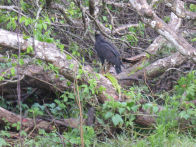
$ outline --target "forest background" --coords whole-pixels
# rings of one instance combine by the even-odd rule
[[[82,0],[0,0],[0,7],[0,125],[0,146],[130,146],[135,146],[139,147],[148,146],[196,146],[196,42],[196,1],[190,0]],[[94,48],[95,34],[98,30],[106,40],[114,44],[119,52],[124,66],[120,74],[116,74],[112,66],[107,73],[100,73],[102,66]]]

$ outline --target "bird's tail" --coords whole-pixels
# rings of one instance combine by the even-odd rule
[[[123,62],[119,60],[118,64],[115,65],[115,69],[117,74],[121,73],[122,72],[121,67],[121,65],[124,69],[126,67],[121,63]]]
[[[121,65],[115,65],[115,69],[117,74],[120,74],[118,73],[122,72],[121,67]]]

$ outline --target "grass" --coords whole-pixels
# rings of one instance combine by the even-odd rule
[[[148,137],[141,139],[137,139],[137,140],[130,138],[127,136],[119,136],[115,139],[109,139],[107,140],[103,143],[98,143],[93,146],[100,147],[196,147],[196,139],[195,139],[190,136],[186,136],[175,133],[172,133],[167,136],[163,138],[157,136],[156,138],[152,137],[152,135]]]

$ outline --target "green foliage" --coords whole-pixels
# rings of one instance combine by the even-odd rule
[[[117,136],[116,138],[112,139],[108,139],[104,142],[98,143],[95,145],[98,147],[117,147],[121,146],[126,147],[132,146],[130,147],[150,147],[148,146],[157,147],[180,147],[178,146],[187,147],[192,147],[196,146],[196,142],[195,139],[190,136],[187,135],[187,136],[180,134],[179,134],[176,132],[172,133],[168,133],[167,135],[159,133],[159,135],[153,134],[153,136],[145,136],[141,138],[137,137],[134,137],[130,138],[130,137],[125,135]],[[159,137],[160,134],[160,139]]]
[[[196,71],[191,71],[193,72],[188,73],[186,77],[181,77],[179,81],[178,79],[178,85],[175,86],[176,94],[179,98],[181,98],[185,100],[194,100],[196,96]]]
[[[10,145],[5,141],[6,140],[0,137],[0,147],[7,146],[12,146]]]
[[[44,106],[42,106],[37,103],[34,104],[34,106],[33,104],[31,109],[29,109],[29,111],[32,115],[34,118],[39,115],[39,116],[43,115]]]
[[[130,42],[132,46],[136,46],[138,42],[138,41],[136,33],[136,29],[134,27],[130,27],[132,28],[129,28],[129,32],[130,30],[131,34],[126,35],[127,42],[128,40]]]
[[[28,46],[27,49],[27,54],[31,53],[32,51],[33,53],[33,47],[32,46]]]
[[[135,107],[136,105],[133,101],[129,102],[119,102],[112,100],[111,101],[105,102],[102,107],[101,113],[100,113],[102,117],[98,118],[99,123],[103,125],[104,127],[104,121],[108,121],[109,124],[110,122],[111,121],[114,126],[117,126],[122,128],[125,127],[125,128],[133,125],[133,121],[135,118],[136,117],[132,114],[126,112],[133,110],[135,111]]]
[[[195,141],[191,137],[187,138],[178,134],[179,130],[179,123],[178,119],[184,119],[190,121],[191,125],[196,125],[196,109],[194,105],[185,103],[185,99],[187,101],[194,100],[196,96],[196,90],[195,71],[191,72],[187,76],[180,79],[177,86],[175,86],[173,95],[163,95],[165,102],[165,108],[159,113],[159,108],[155,101],[153,101],[148,89],[146,86],[133,86],[127,90],[122,90],[116,79],[112,75],[107,73],[105,76],[109,79],[119,94],[124,93],[129,99],[125,102],[120,102],[112,100],[106,102],[100,106],[95,101],[98,93],[102,93],[106,88],[102,86],[97,87],[97,81],[100,77],[87,73],[80,66],[77,70],[76,78],[78,82],[84,78],[88,78],[88,83],[83,83],[79,85],[74,85],[68,80],[67,85],[71,87],[78,86],[79,91],[78,92],[83,108],[83,114],[85,119],[87,116],[87,104],[93,105],[96,110],[96,123],[100,124],[100,126],[96,124],[98,127],[94,131],[93,127],[83,126],[84,138],[85,146],[92,146],[96,137],[103,135],[113,134],[114,139],[107,139],[110,141],[109,145],[112,146],[169,146],[195,146]],[[51,23],[56,23],[56,19],[58,19],[59,23],[65,24],[64,20],[59,19],[62,16],[57,16],[57,18],[51,17],[43,10],[40,16],[36,20],[36,13],[32,13],[31,17],[27,15],[29,10],[35,7],[28,4],[31,3],[24,0],[20,0],[21,9],[25,16],[20,16],[19,23],[22,25],[29,31],[26,35],[23,31],[23,38],[27,39],[33,36],[37,40],[50,43],[55,43],[62,53],[64,50],[64,46],[59,40],[55,40],[52,38],[55,34],[51,25]],[[65,91],[61,93],[56,92],[56,97],[52,97],[52,102],[43,104],[35,103],[30,107],[25,104],[22,104],[22,111],[24,112],[28,111],[28,117],[33,117],[34,121],[37,117],[46,115],[46,109],[57,119],[74,118],[79,118],[79,110],[75,99],[77,94],[73,91]],[[24,146],[62,146],[63,143],[66,146],[81,146],[79,129],[66,128],[59,133],[58,129],[48,133],[41,129],[37,130],[39,134],[33,138],[29,138],[27,134],[23,131],[21,132],[24,137]],[[153,116],[157,117],[155,128],[148,128],[149,132],[140,126],[136,126],[134,122],[136,114],[138,115],[140,109],[147,111]],[[144,32],[145,28],[144,24],[140,22],[138,27],[130,27],[128,35],[124,38],[133,46],[137,46],[140,38],[144,38],[145,36]],[[10,30],[15,30],[17,26],[18,14],[14,12],[7,13],[5,10],[0,10],[0,24],[1,24]],[[67,55],[65,59],[70,60],[74,57],[81,60],[83,64],[86,58],[82,55],[83,51],[90,56],[92,55],[92,50],[81,49],[79,44],[73,41],[68,48],[72,55]],[[6,131],[16,128],[16,130],[20,130],[20,123],[10,124],[5,120],[5,125],[0,127],[5,130],[0,132],[0,146],[10,146],[5,139],[10,137],[10,134]],[[8,63],[0,63],[0,69],[10,68],[9,75],[7,72],[0,74],[0,80],[5,80],[6,78],[10,78],[16,75],[16,63],[12,63],[11,58]],[[80,10],[73,1],[69,0],[70,4],[66,11],[67,15],[70,19],[81,18],[82,14]],[[41,60],[35,60],[34,63],[38,65],[43,66],[45,70],[53,71],[59,77],[60,75],[59,68],[52,64],[46,64]],[[9,109],[19,112],[19,106],[14,107],[0,95],[0,106]],[[33,46],[27,47],[26,53],[21,54],[21,58],[18,63],[22,66],[24,63],[23,57],[27,54],[35,53],[34,52]],[[108,14],[103,14],[100,20],[105,23],[105,26],[112,30],[112,25],[109,23]],[[176,49],[167,47],[162,53],[168,55]],[[132,71],[132,74],[146,66],[145,61],[137,69]],[[117,132],[116,132],[111,129],[120,129],[124,133],[118,135],[125,135],[118,137]],[[140,104],[138,101],[142,99],[148,100],[149,102],[145,104]],[[108,5],[111,12],[118,12],[112,5]],[[38,0],[39,4],[42,8],[45,4],[45,0]],[[190,4],[190,10],[194,12],[195,10],[195,5]],[[12,54],[12,59],[18,59],[18,55]],[[190,133],[195,133],[196,129],[194,128],[190,128]],[[83,1],[83,3],[87,8],[88,5],[88,0]],[[73,63],[68,66],[72,69],[75,67]],[[166,16],[163,21],[168,22],[169,18]],[[28,94],[33,90],[30,88],[26,90]],[[93,32],[89,26],[88,31]],[[156,97],[161,97],[161,95],[156,95]],[[191,39],[194,43],[195,38]],[[10,5],[13,2],[8,1]],[[99,128],[101,126],[104,131]],[[142,135],[142,139],[138,137]]]
[[[72,42],[69,48],[69,49],[72,53],[73,56],[80,57],[79,48],[78,44],[76,43],[74,43]]]
[[[130,33],[125,37],[127,41],[131,43],[132,46],[137,46],[139,39],[138,41],[138,37],[144,37],[144,33],[145,27],[143,23],[139,22],[139,26],[137,27],[130,27],[129,30]]]
[[[64,136],[68,141],[68,142],[67,141],[68,145],[72,145],[75,144],[80,145],[81,143],[80,137],[79,133],[80,133],[78,129],[73,129],[72,131],[64,134]],[[83,133],[85,134],[84,136],[84,140],[85,146],[88,146],[89,147],[92,143],[94,139],[95,135],[94,129],[93,128],[88,126],[84,126],[83,129]],[[70,143],[69,142],[68,144],[69,141]]]
[[[105,76],[106,77],[108,78],[114,87],[118,92],[119,96],[121,93],[121,87],[118,83],[118,80],[113,76],[109,73],[106,73]]]
[[[75,4],[74,2],[70,2],[69,8],[67,10],[68,13],[71,18],[81,18],[82,14],[80,10]]]
[[[196,37],[191,40],[192,42],[196,42]]]
[[[66,132],[60,136],[60,134],[55,131],[54,131],[50,133],[46,133],[45,130],[40,129],[39,131],[39,135],[37,135],[34,139],[26,138],[25,137],[24,144],[26,146],[45,146],[47,143],[47,146],[54,146],[61,147],[62,145],[62,143],[67,146],[72,146],[79,145],[81,144],[80,139],[80,134],[78,129],[73,129],[72,131],[68,132]],[[93,142],[95,136],[94,129],[91,127],[85,126],[83,127],[84,137],[84,142],[85,146],[89,147]]]
[[[194,12],[196,12],[196,5],[194,4],[190,4],[190,6],[189,6],[191,11]]]
[[[170,20],[170,17],[168,16],[164,16],[164,20],[167,24]]]

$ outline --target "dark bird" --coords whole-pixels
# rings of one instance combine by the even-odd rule
[[[100,58],[102,65],[104,64],[105,60],[106,60],[111,64],[115,66],[116,73],[118,74],[122,71],[121,68],[121,64],[123,67],[123,65],[120,59],[120,55],[119,53],[114,46],[115,45],[113,45],[105,40],[101,34],[95,34],[95,38],[96,40],[95,45],[95,49],[97,52],[99,58]]]

